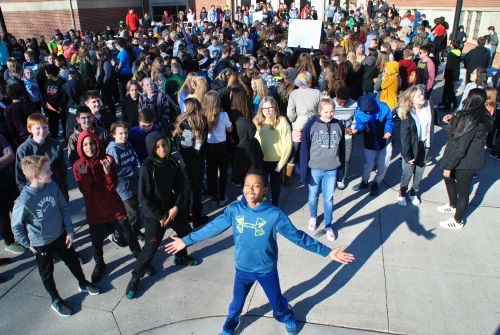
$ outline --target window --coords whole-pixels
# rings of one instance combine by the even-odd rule
[[[474,29],[473,35],[473,39],[477,39],[478,37],[479,32],[480,28],[480,24],[482,15],[482,12],[476,12],[476,17]]]
[[[465,29],[465,33],[466,31],[467,36],[470,36],[470,28],[472,16],[473,12],[468,10],[467,15],[468,13],[467,18]]]

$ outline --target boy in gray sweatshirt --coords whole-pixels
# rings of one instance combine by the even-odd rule
[[[56,183],[52,181],[52,173],[49,160],[46,156],[33,156],[25,156],[21,161],[21,167],[24,175],[29,182],[22,188],[21,193],[14,205],[11,222],[15,238],[23,247],[28,248],[36,257],[40,275],[45,288],[52,299],[51,308],[62,316],[68,316],[72,314],[72,310],[68,307],[60,297],[56,288],[53,276],[53,255],[56,254],[67,266],[78,281],[79,292],[86,292],[92,295],[100,294],[100,289],[86,280],[76,253],[72,247],[74,232],[66,200]]]

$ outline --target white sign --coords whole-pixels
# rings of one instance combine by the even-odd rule
[[[263,11],[257,11],[259,12],[254,12],[252,18],[252,22],[257,22],[255,21],[263,22]]]
[[[289,23],[288,42],[288,46],[291,47],[310,48],[319,49],[320,39],[321,37],[322,21],[318,20],[310,20],[292,19]]]

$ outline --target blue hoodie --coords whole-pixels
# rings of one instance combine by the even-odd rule
[[[106,149],[106,154],[110,155],[115,159],[118,178],[117,192],[122,200],[127,200],[138,194],[138,177],[140,165],[137,155],[133,147],[127,142],[123,144],[119,144],[114,141],[111,141]]]
[[[394,127],[393,120],[392,111],[386,103],[375,100],[378,108],[378,110],[370,114],[360,109],[359,105],[355,112],[355,130],[364,133],[364,145],[366,149],[373,150],[383,150],[392,139],[385,140],[383,137],[385,133],[389,133],[393,134]]]
[[[277,269],[278,252],[277,233],[282,235],[292,242],[305,249],[325,257],[329,255],[331,249],[322,244],[294,226],[285,213],[279,208],[266,201],[253,208],[249,207],[244,197],[240,202],[234,203],[227,207],[223,214],[219,216],[201,229],[191,233],[181,240],[188,246],[218,235],[232,226],[235,245],[235,265],[237,270],[256,273],[268,273]]]

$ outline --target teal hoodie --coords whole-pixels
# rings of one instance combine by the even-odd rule
[[[64,233],[73,235],[74,231],[66,200],[56,183],[53,181],[41,187],[36,188],[28,185],[24,186],[19,197],[17,199],[13,208],[11,221],[12,229],[16,241],[24,247],[36,247],[48,245]]]
[[[188,246],[210,238],[220,234],[232,226],[235,245],[235,265],[237,270],[256,273],[268,273],[277,269],[278,254],[277,233],[279,233],[292,242],[305,249],[325,257],[329,255],[331,249],[322,244],[294,226],[286,214],[279,208],[266,201],[252,208],[249,207],[244,197],[240,202],[234,203],[227,207],[223,214],[217,217],[203,228],[192,233],[182,239],[184,243]]]

